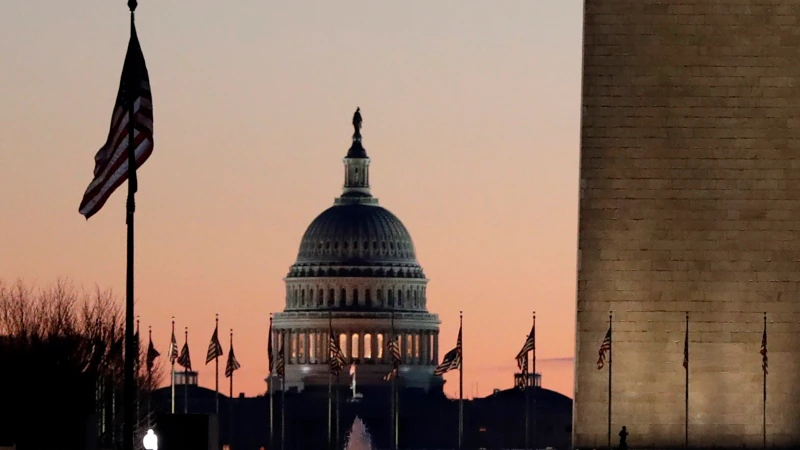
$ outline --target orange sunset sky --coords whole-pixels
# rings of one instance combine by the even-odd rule
[[[139,171],[136,219],[136,300],[143,327],[152,326],[156,348],[166,355],[173,314],[182,346],[184,325],[189,327],[189,344],[202,386],[214,388],[213,364],[203,365],[217,312],[226,355],[229,329],[234,328],[236,354],[243,367],[236,372],[235,391],[255,396],[265,390],[268,313],[284,309],[284,278],[307,225],[339,195],[343,180],[342,160],[351,142],[351,116],[358,105],[362,108],[364,145],[372,159],[371,180],[374,195],[407,225],[429,282],[427,307],[441,317],[440,356],[455,344],[459,309],[464,311],[464,385],[467,398],[511,386],[516,354],[531,326],[531,311],[536,310],[538,363],[545,387],[573,396],[582,2],[575,0],[441,0],[425,2],[212,0],[172,1],[139,0],[137,27],[152,85],[155,121],[155,152]],[[21,278],[44,286],[62,276],[86,287],[106,286],[125,298],[125,188],[119,189],[98,214],[87,221],[77,212],[81,197],[92,176],[94,154],[106,138],[129,34],[125,0],[7,1],[0,6],[0,279]],[[447,395],[456,395],[458,372],[447,373]]]

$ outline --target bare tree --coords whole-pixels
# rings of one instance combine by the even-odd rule
[[[0,445],[16,443],[19,450],[30,448],[77,449],[86,447],[86,436],[97,435],[108,445],[114,445],[120,436],[124,363],[124,322],[119,301],[112,292],[96,286],[91,292],[77,286],[62,278],[42,288],[18,279],[12,283],[0,279],[0,387],[3,406],[0,410]],[[163,376],[161,365],[156,364],[150,377],[146,372],[144,361],[146,344],[140,345],[137,384],[140,390],[140,398],[159,384]]]

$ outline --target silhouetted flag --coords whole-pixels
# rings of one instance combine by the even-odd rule
[[[106,142],[95,155],[94,177],[87,188],[80,204],[79,211],[87,220],[101,209],[110,196],[129,176],[128,163],[130,110],[133,109],[134,119],[134,149],[137,169],[150,157],[154,146],[153,133],[153,107],[148,72],[135,29],[132,23],[131,34],[109,132]],[[131,189],[136,192],[135,178]]]
[[[528,354],[524,353],[521,357],[518,354],[517,361],[518,365],[520,369],[521,373],[519,380],[517,380],[517,387],[524,389],[526,386],[528,378]]]
[[[441,362],[434,371],[432,375],[440,376],[451,370],[457,369],[461,370],[462,354],[462,331],[460,326],[457,341],[457,346],[446,354]]]
[[[228,355],[227,362],[225,370],[225,377],[230,378],[235,370],[238,370],[241,366],[235,356],[233,346],[231,342],[230,350]]]
[[[684,349],[683,362],[683,366],[688,372],[689,360],[689,349],[688,342],[689,338],[688,331],[688,326],[685,331],[685,342]]]
[[[278,353],[278,357],[276,362],[276,366],[275,370],[279,377],[284,378],[285,376],[285,349],[284,344],[285,338],[285,334],[282,333],[279,350]]]
[[[605,364],[606,353],[611,351],[612,341],[611,328],[610,326],[602,342],[598,352],[599,356],[597,363],[597,369],[599,370],[603,368]]]
[[[147,352],[146,361],[146,366],[148,371],[152,371],[154,364],[155,359],[161,354],[155,349],[152,339],[150,340]]]
[[[271,374],[274,369],[274,360],[273,337],[273,332],[272,319],[270,316],[270,324],[268,334],[268,355],[269,373]]]
[[[516,356],[516,361],[521,372],[524,378],[527,379],[528,367],[528,353],[535,350],[535,325],[533,325],[531,330],[525,341],[523,346]]]
[[[179,356],[175,333],[174,334],[174,328],[172,332],[169,353],[169,357],[170,363],[174,364],[177,360]]]
[[[223,355],[223,350],[218,338],[218,329],[219,328],[215,327],[207,352],[206,364],[218,357]]]
[[[333,375],[338,375],[342,369],[346,364],[346,359],[342,351],[339,347],[338,343],[334,334],[332,328],[329,330],[330,338],[329,346],[330,348],[329,353],[329,357],[330,373]]]
[[[135,354],[134,365],[135,365],[134,372],[138,372],[140,365],[140,337],[138,325],[138,318],[137,321],[137,327],[134,336],[134,356]]]
[[[188,371],[192,371],[190,355],[188,344],[188,342],[186,342],[183,347],[181,351],[180,355],[177,360],[177,363],[183,367]]]
[[[760,353],[762,356],[762,369],[764,374],[768,374],[768,367],[767,344],[767,336],[766,323],[765,323],[761,344]]]
[[[395,335],[393,338],[388,341],[387,346],[391,361],[393,365],[391,370],[382,378],[386,381],[390,381],[398,375],[399,371],[399,366],[401,362],[401,354],[399,340],[399,336]]]

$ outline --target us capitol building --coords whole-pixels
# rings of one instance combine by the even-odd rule
[[[398,380],[405,388],[420,388],[427,391],[432,387],[441,387],[443,380],[432,375],[438,361],[439,318],[427,310],[426,286],[428,281],[417,259],[410,233],[396,216],[381,206],[371,192],[369,170],[370,160],[362,143],[360,110],[352,118],[355,129],[350,147],[344,159],[344,183],[342,195],[311,222],[302,238],[297,258],[285,279],[286,294],[284,311],[273,315],[273,340],[277,350],[282,332],[285,340],[285,389],[303,389],[328,385],[329,329],[333,329],[347,362],[357,364],[357,386],[388,386],[383,377],[392,369],[386,346],[393,332],[400,337],[402,360]],[[345,383],[349,378],[347,366],[339,376],[338,383]]]

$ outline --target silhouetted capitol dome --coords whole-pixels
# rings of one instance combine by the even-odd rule
[[[361,143],[360,115],[350,148],[344,160],[345,177],[342,195],[312,221],[302,238],[296,262],[292,265],[286,279],[286,302],[284,311],[274,315],[273,325],[275,346],[284,332],[286,361],[286,387],[303,390],[309,386],[328,385],[329,329],[333,329],[348,362],[357,364],[357,386],[387,386],[383,378],[392,368],[386,346],[393,331],[400,336],[403,361],[397,381],[403,386],[429,389],[431,385],[441,385],[441,378],[431,375],[438,361],[438,315],[428,313],[426,306],[426,277],[417,260],[411,235],[401,221],[388,210],[378,205],[378,199],[371,195],[369,171],[370,160]],[[346,367],[340,376],[343,384],[349,377]]]

